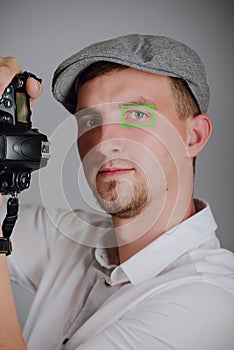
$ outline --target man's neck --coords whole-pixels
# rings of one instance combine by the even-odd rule
[[[125,261],[134,255],[160,236],[170,229],[196,213],[195,206],[194,201],[195,200],[191,199],[187,208],[186,212],[185,212],[179,216],[177,212],[176,217],[171,216],[171,208],[167,204],[158,217],[156,217],[155,212],[153,206],[146,208],[139,216],[132,218],[127,219],[123,218],[113,217],[113,222],[115,230],[116,238],[118,243],[119,259],[120,263]]]

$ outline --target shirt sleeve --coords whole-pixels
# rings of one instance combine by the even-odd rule
[[[19,284],[28,290],[32,292],[36,291],[51,256],[54,243],[58,237],[59,233],[58,234],[57,224],[64,210],[55,210],[48,215],[47,210],[43,207],[31,205],[20,205],[18,219],[14,228],[11,239],[12,240],[13,252],[8,258],[8,263],[11,279]]]
[[[196,283],[186,286],[182,286],[166,292],[161,295],[157,295],[143,302],[126,314],[117,322],[108,327],[101,333],[76,348],[76,350],[89,350],[94,348],[105,350],[171,350],[218,350],[222,349],[229,350],[233,350],[234,338],[233,326],[234,322],[234,304],[233,295],[227,291],[217,286],[206,283]]]

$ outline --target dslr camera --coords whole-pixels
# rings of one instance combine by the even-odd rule
[[[30,186],[31,172],[45,166],[49,158],[49,143],[46,135],[42,134],[36,129],[32,128],[30,107],[29,100],[25,87],[27,78],[31,76],[41,82],[41,80],[31,73],[25,72],[15,76],[11,83],[8,85],[0,99],[0,193],[16,195]]]

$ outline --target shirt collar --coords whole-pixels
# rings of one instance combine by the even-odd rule
[[[110,284],[116,284],[118,281],[118,276],[121,276],[121,282],[125,282],[129,281],[134,285],[136,285],[152,278],[156,276],[168,266],[185,253],[197,247],[204,242],[209,239],[211,234],[216,230],[217,226],[211,211],[210,206],[206,203],[199,200],[195,200],[195,204],[198,212],[189,218],[163,234],[147,246],[130,258],[118,266],[115,265],[115,267],[110,277]],[[96,258],[101,265],[107,268],[113,268],[114,264],[109,264],[107,254],[102,254],[102,259],[101,261],[98,256],[105,251],[99,249],[99,254],[96,250]],[[126,275],[126,279],[122,277]]]

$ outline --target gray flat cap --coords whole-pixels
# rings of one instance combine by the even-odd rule
[[[147,35],[131,34],[92,44],[70,57],[60,64],[54,74],[52,86],[54,96],[70,113],[75,113],[77,99],[75,86],[77,79],[83,70],[93,63],[100,61],[108,61],[117,63],[146,72],[167,76],[182,78],[186,81],[199,106],[202,113],[206,113],[209,101],[209,88],[207,84],[205,69],[201,60],[197,53],[186,45],[173,39],[161,36]]]

